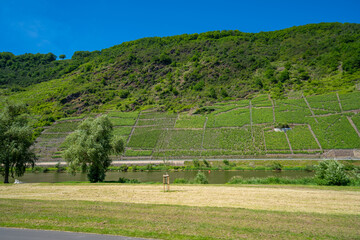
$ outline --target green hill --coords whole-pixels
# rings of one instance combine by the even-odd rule
[[[218,31],[178,36],[145,38],[121,44],[104,50],[91,52],[84,51],[76,52],[69,60],[56,60],[55,54],[27,54],[16,56],[10,53],[0,53],[0,106],[6,100],[26,102],[35,117],[34,124],[39,134],[43,127],[57,121],[61,121],[46,129],[39,139],[39,152],[47,157],[57,159],[61,150],[59,146],[67,133],[72,131],[77,118],[109,112],[116,126],[116,133],[127,139],[127,149],[125,156],[150,156],[154,157],[183,156],[237,156],[283,154],[328,154],[328,149],[359,149],[359,136],[355,129],[359,124],[358,110],[360,75],[360,24],[322,23],[289,28],[273,32],[245,33],[237,31]],[[287,134],[274,132],[273,128],[280,124],[289,124],[292,129]],[[68,123],[61,119],[76,118]]]
[[[109,106],[115,106],[120,110],[133,111],[145,105],[154,105],[163,106],[163,109],[176,111],[201,104],[206,104],[220,100],[243,98],[255,92],[264,91],[268,92],[275,98],[281,98],[290,90],[303,90],[305,94],[324,93],[341,89],[352,90],[355,83],[359,83],[360,49],[360,24],[322,23],[289,28],[273,32],[245,33],[237,31],[219,31],[169,37],[152,37],[124,43],[102,51],[88,52],[77,52],[68,60],[54,60],[53,54],[28,54],[17,56],[7,53],[0,53],[0,73],[1,95],[16,99],[22,99],[27,102],[42,114],[47,111],[63,117],[99,109],[105,109]]]
[[[126,144],[126,151],[120,159],[142,158],[147,159],[194,158],[208,158],[289,157],[314,158],[321,157],[345,157],[360,158],[360,91],[342,94],[336,93],[321,95],[278,100],[271,99],[269,95],[258,95],[250,100],[242,100],[217,103],[211,106],[204,107],[198,112],[210,112],[206,114],[192,114],[188,112],[177,113],[161,112],[150,109],[140,111],[124,112],[109,110],[108,115],[115,127],[114,134],[122,137]],[[66,136],[75,129],[78,123],[78,119],[63,119],[45,130],[38,139],[37,148],[41,160],[58,162],[61,158],[62,144]],[[273,129],[279,125],[288,125],[290,130],[277,132]]]

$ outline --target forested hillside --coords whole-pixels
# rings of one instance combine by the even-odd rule
[[[29,104],[34,113],[51,120],[83,113],[106,110],[110,108],[125,111],[132,111],[147,106],[154,106],[160,109],[177,112],[217,102],[252,97],[258,92],[269,93],[273,99],[280,99],[295,91],[309,95],[325,93],[331,91],[353,91],[360,78],[360,24],[322,23],[290,28],[273,32],[245,33],[238,31],[218,31],[179,36],[146,38],[124,43],[101,51],[89,52],[76,52],[71,59],[57,60],[55,54],[27,54],[16,56],[10,53],[0,53],[0,98],[21,100]]]

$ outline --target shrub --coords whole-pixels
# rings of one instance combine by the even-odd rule
[[[187,184],[189,181],[183,178],[176,178],[173,183],[176,184]]]
[[[150,171],[153,170],[153,165],[151,164],[147,164],[146,166],[146,170]]]
[[[283,168],[282,164],[281,164],[278,162],[273,162],[273,164],[271,166],[272,170],[281,171]]]
[[[303,169],[307,172],[313,172],[315,169],[313,165],[306,165],[305,169]]]
[[[193,182],[195,184],[208,184],[208,180],[204,173],[199,171],[196,176]]]
[[[209,168],[211,167],[210,163],[205,159],[203,159],[203,162],[206,167]]]
[[[320,164],[316,166],[316,173],[315,177],[320,185],[336,185],[340,186],[347,185],[350,183],[350,179],[346,172],[344,165],[334,160],[327,160],[319,163]]]
[[[233,176],[228,182],[228,184],[243,184],[245,183],[243,177],[239,176]]]
[[[42,172],[43,170],[43,168],[39,166],[36,166],[32,168],[32,172]]]
[[[129,90],[120,90],[119,93],[119,97],[123,99],[126,99],[130,94]]]
[[[223,163],[227,166],[231,165],[230,164],[230,162],[229,161],[225,159],[224,161],[223,159]]]
[[[233,176],[228,182],[228,184],[298,184],[305,185],[312,184],[316,184],[316,183],[313,178],[305,177],[307,178],[297,178],[293,179],[284,177],[282,178],[272,176],[264,178],[252,178],[244,179],[243,177],[239,176]]]
[[[61,166],[60,162],[59,162],[55,165],[56,171],[57,172],[59,173],[65,171],[65,168]]]
[[[121,172],[127,172],[129,167],[126,165],[124,164],[120,166],[119,169]]]
[[[193,166],[196,168],[200,168],[200,163],[198,159],[193,159],[192,163],[193,161]]]
[[[137,179],[129,179],[124,177],[120,177],[118,181],[120,183],[140,183],[142,182]]]

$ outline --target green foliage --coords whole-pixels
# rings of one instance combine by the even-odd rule
[[[213,108],[203,107],[198,109],[193,113],[196,114],[207,114],[212,112],[216,110]]]
[[[125,99],[130,95],[130,91],[128,90],[123,90],[119,91],[119,97],[123,99]]]
[[[173,183],[176,184],[185,184],[189,183],[189,181],[183,178],[176,178]]]
[[[134,184],[141,183],[141,181],[137,179],[130,179],[122,177],[120,177],[118,181],[118,183],[130,183]]]
[[[119,169],[121,172],[127,172],[128,170],[128,166],[124,164],[120,166]]]
[[[194,184],[208,184],[208,180],[207,178],[203,172],[199,171],[193,181]]]
[[[245,125],[246,124],[250,124],[250,113],[249,109],[230,109],[227,111],[225,111],[215,115],[215,114],[209,117],[208,122],[208,126],[211,127],[221,127],[219,126],[226,127],[234,127],[236,126],[241,127]]]
[[[252,111],[252,120],[253,124],[270,123],[274,122],[273,121],[273,112],[272,108],[253,108]]]
[[[209,163],[210,162],[205,159],[203,159],[203,162],[206,167],[209,168],[211,167],[211,164]]]
[[[157,148],[166,149],[200,149],[201,147],[201,142],[202,138],[203,130],[167,130],[163,132],[164,136],[159,140],[157,144]]]
[[[320,162],[318,166],[316,166],[316,176],[315,176],[318,181],[319,185],[335,185],[342,186],[347,185],[350,183],[350,179],[346,172],[344,165],[334,160],[328,160]]]
[[[277,162],[273,162],[271,166],[272,170],[281,171],[283,169],[283,165],[281,163]]]
[[[179,114],[179,118],[176,121],[175,128],[201,128],[204,126],[205,120],[205,116],[197,115],[190,115],[190,116],[186,114]]]
[[[293,126],[291,130],[287,131],[287,134],[291,145],[293,150],[303,150],[314,149],[318,149],[319,147],[309,129],[307,126],[303,126],[299,125],[300,126]]]
[[[192,88],[196,91],[200,91],[203,90],[203,89],[205,85],[204,81],[200,81]]]
[[[345,94],[339,94],[339,95],[343,109],[344,111],[349,110],[360,109],[360,100],[359,102],[360,96],[360,92],[358,91],[354,91],[356,92],[353,92]]]
[[[334,149],[355,148],[360,148],[360,143],[359,138],[357,134],[345,116],[341,115],[331,115],[333,116],[328,116],[317,118],[319,123],[311,123],[312,128],[316,135],[320,143],[324,149],[331,149],[336,148]]]
[[[315,185],[318,183],[312,178],[302,178],[296,179],[298,178],[293,179],[289,178],[269,177],[263,178],[250,178],[246,179],[240,176],[233,176],[228,182],[228,184],[291,184],[310,185]]]
[[[142,149],[151,149],[155,148],[157,142],[162,132],[162,130],[150,127],[143,127],[139,128],[136,128],[128,144],[128,147],[130,147]]]
[[[121,153],[124,149],[124,145],[121,139],[112,140],[112,124],[107,116],[101,116],[95,119],[88,118],[79,125],[77,130],[69,135],[66,139],[67,147],[63,154],[64,159],[68,162],[70,171],[74,174],[78,168],[82,166],[87,166],[89,170],[88,173],[88,177],[91,182],[100,182],[104,181],[106,172],[111,163],[109,156],[110,153]]]
[[[9,175],[13,176],[22,176],[25,172],[26,167],[30,165],[34,167],[35,162],[37,158],[32,148],[33,142],[33,132],[29,125],[29,116],[27,115],[28,111],[25,105],[21,104],[7,103],[0,113],[0,172],[4,177],[4,183],[9,183]]]
[[[217,99],[217,97],[216,90],[214,88],[210,88],[208,96],[211,98],[216,99]]]
[[[282,132],[267,131],[263,134],[265,134],[266,145],[268,150],[285,150],[289,149],[289,146],[284,133]]]
[[[197,159],[193,159],[192,161],[193,165],[195,168],[199,168],[201,165],[199,160]]]
[[[55,166],[56,172],[58,172],[59,173],[64,171],[65,169],[65,167],[62,167],[59,161]]]
[[[146,105],[158,105],[167,110],[179,109],[183,106],[197,105],[220,98],[232,99],[250,96],[255,92],[263,91],[281,99],[290,91],[298,88],[311,95],[336,90],[352,90],[359,77],[359,24],[321,23],[289,28],[278,31],[254,33],[245,33],[237,31],[217,31],[198,34],[186,34],[177,36],[158,38],[145,38],[125,43],[100,51],[76,51],[70,60],[56,60],[55,54],[25,54],[16,56],[11,53],[0,53],[0,85],[4,88],[0,95],[20,99],[30,104],[31,108],[42,113],[46,109],[51,113],[55,110],[70,115],[76,112],[94,111],[105,106],[117,107],[127,111],[138,109]],[[49,84],[37,84],[49,81]],[[60,54],[60,59],[66,57]]]
[[[229,96],[226,90],[222,88],[220,92],[220,95],[224,98],[225,98]]]

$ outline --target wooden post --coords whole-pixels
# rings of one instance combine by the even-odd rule
[[[168,174],[167,181],[167,191],[170,191],[170,178]]]
[[[170,189],[170,179],[168,174],[166,173],[167,174],[163,175],[163,180],[164,192],[167,191],[171,190]]]

